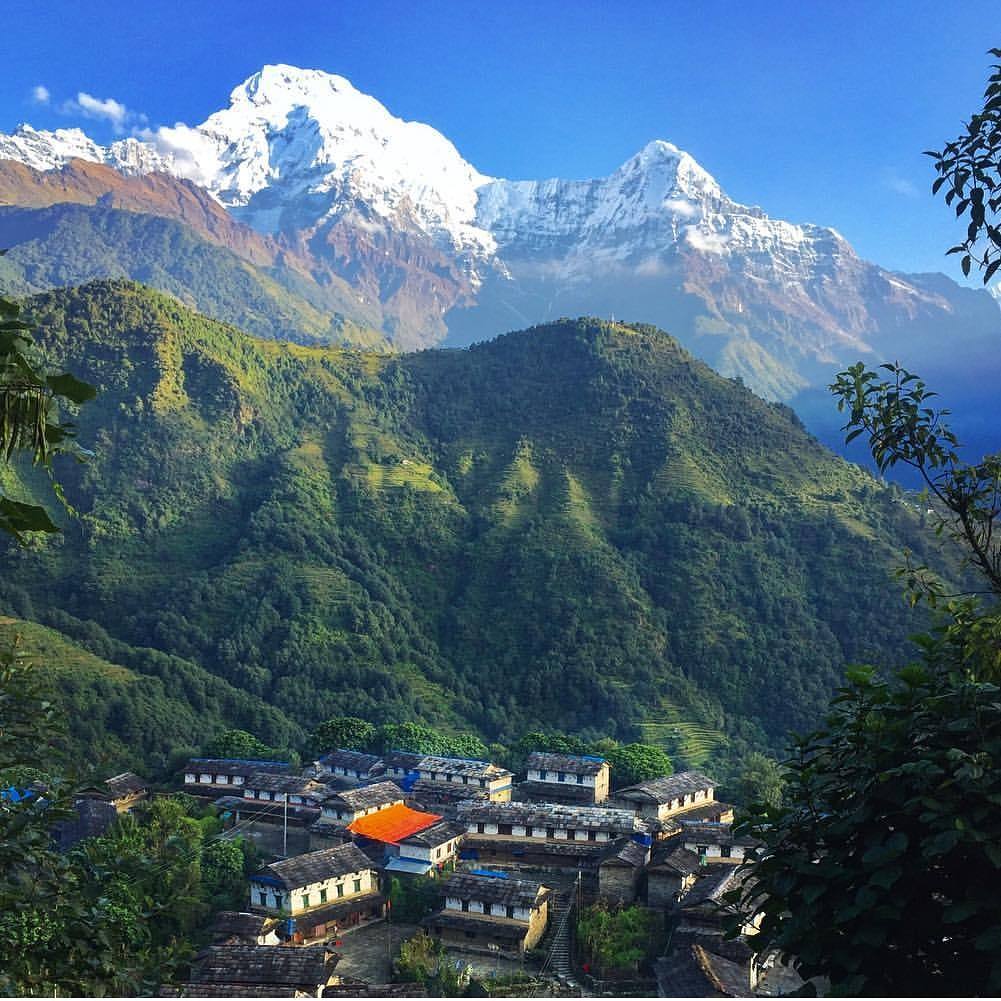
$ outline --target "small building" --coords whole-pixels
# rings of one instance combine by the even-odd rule
[[[601,757],[545,752],[532,752],[526,761],[526,780],[518,785],[518,791],[524,798],[545,802],[577,804],[600,804],[608,798],[610,770],[608,762]]]
[[[661,820],[683,813],[688,810],[705,806],[714,800],[715,782],[700,772],[686,771],[669,776],[647,780],[618,790],[614,794],[615,804],[621,808],[633,810],[639,816]]]
[[[317,771],[357,782],[373,781],[385,772],[385,764],[381,756],[358,751],[343,749],[337,749],[320,757],[315,763]]]
[[[668,953],[653,965],[660,997],[752,997],[756,994],[757,970],[751,950],[746,943],[739,940],[730,941],[720,936],[706,936],[695,932],[675,932]]]
[[[448,783],[458,786],[476,788],[486,791],[490,802],[504,802],[510,800],[513,780],[513,773],[489,762],[472,759],[424,756],[417,767],[420,780],[432,783]]]
[[[370,856],[382,864],[388,856],[395,854],[395,850],[401,841],[430,827],[443,819],[440,815],[417,811],[402,803],[398,803],[358,818],[349,824],[347,830]]]
[[[655,848],[646,872],[646,902],[648,907],[658,909],[670,909],[676,906],[681,897],[690,889],[702,867],[699,856],[673,840],[669,845]]]
[[[148,799],[150,791],[149,783],[132,772],[125,772],[105,780],[104,785],[107,789],[108,800],[115,808],[118,813],[130,812],[137,804]]]
[[[255,772],[245,778],[243,785],[243,795],[245,799],[266,802],[288,803],[295,806],[318,806],[330,793],[329,788],[314,780],[304,776],[271,772]]]
[[[83,840],[103,835],[117,819],[118,813],[115,807],[103,796],[92,796],[82,795],[75,800],[72,817],[60,821],[53,826],[53,836],[60,850],[67,851]]]
[[[214,945],[197,954],[192,965],[189,982],[162,989],[159,996],[203,997],[322,997],[326,987],[337,982],[334,970],[339,958],[322,945],[296,949],[271,945]]]
[[[727,824],[703,823],[683,823],[681,833],[678,839],[686,849],[694,853],[706,863],[725,863],[736,865],[743,862],[748,849],[756,845],[757,841],[752,837],[744,835],[735,835],[731,826]]]
[[[321,807],[323,821],[335,821],[347,825],[359,818],[405,802],[405,794],[393,781],[381,781],[370,785],[328,793]]]
[[[598,856],[598,897],[611,904],[632,904],[638,899],[646,866],[650,858],[650,837],[640,836],[642,840],[627,837],[614,842]]]
[[[520,956],[537,944],[544,934],[548,921],[551,890],[538,882],[509,878],[502,874],[455,873],[443,883],[444,908],[423,921],[428,931],[445,945],[469,951],[499,953],[514,957]]]
[[[196,794],[205,793],[216,795],[221,791],[226,791],[234,787],[242,788],[247,778],[256,773],[266,772],[280,774],[293,774],[295,769],[288,762],[245,759],[223,759],[193,758],[188,761],[184,769],[184,791]]]
[[[294,941],[301,942],[322,938],[341,929],[383,917],[385,909],[385,898],[379,891],[378,875],[367,856],[354,844],[348,843],[337,847],[308,853],[270,864],[253,876],[250,881],[251,908],[255,910],[290,915],[295,921]]]
[[[472,800],[489,801],[490,795],[487,789],[469,785],[440,781],[433,782],[418,778],[412,785],[409,795],[412,806],[440,814],[450,819],[456,819],[459,804]]]
[[[433,876],[451,865],[456,860],[460,846],[466,835],[465,828],[459,824],[443,820],[422,830],[399,840],[385,866],[386,871],[394,874],[429,875]]]
[[[214,945],[279,945],[280,941],[277,931],[278,918],[250,912],[222,911],[216,914],[209,931]]]
[[[395,750],[383,755],[384,768],[386,776],[394,779],[405,791],[409,791],[413,785],[420,777],[419,765],[425,756],[419,753]]]

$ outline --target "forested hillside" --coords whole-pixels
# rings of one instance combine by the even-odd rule
[[[389,356],[264,342],[193,313],[168,296],[120,281],[39,295],[29,303],[46,357],[101,388],[80,414],[80,439],[96,452],[91,462],[58,470],[81,517],[68,520],[63,538],[7,553],[0,612],[41,622],[147,683],[155,693],[102,724],[152,766],[201,726],[208,737],[225,718],[278,747],[296,743],[303,729],[337,713],[477,729],[487,740],[510,740],[535,724],[595,736],[660,740],[680,761],[711,749],[782,746],[787,731],[814,723],[848,660],[900,663],[902,646],[920,622],[899,597],[889,572],[907,546],[921,559],[940,562],[913,506],[817,445],[787,408],[762,402],[737,382],[720,378],[660,330],[589,320],[561,321],[463,350]],[[79,710],[129,691],[130,678],[107,676],[89,665],[65,691]],[[130,735],[149,717],[166,712],[176,733],[153,728],[138,744]],[[25,474],[17,488],[43,498],[45,484]]]

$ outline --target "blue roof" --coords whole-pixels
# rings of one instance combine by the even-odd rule
[[[392,857],[385,865],[386,870],[392,872],[402,872],[412,874],[423,875],[427,873],[432,866],[430,862],[402,857]]]
[[[471,873],[475,875],[503,879],[508,879],[509,875],[507,872],[487,869],[473,869]]]

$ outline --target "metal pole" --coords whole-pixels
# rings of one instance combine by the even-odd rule
[[[288,794],[286,791],[284,801],[284,812],[283,835],[283,856],[287,857],[288,854],[287,849],[287,832],[288,810]]]

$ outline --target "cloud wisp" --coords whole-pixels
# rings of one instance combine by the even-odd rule
[[[41,106],[46,106],[50,104],[51,96],[49,89],[44,84],[38,84],[32,88],[30,96],[31,103]]]
[[[132,111],[123,103],[111,97],[101,99],[81,90],[74,98],[63,102],[59,109],[61,114],[69,116],[81,116],[88,119],[102,121],[110,125],[115,134],[121,135],[126,132],[127,127],[145,123],[147,120],[146,115]]]

